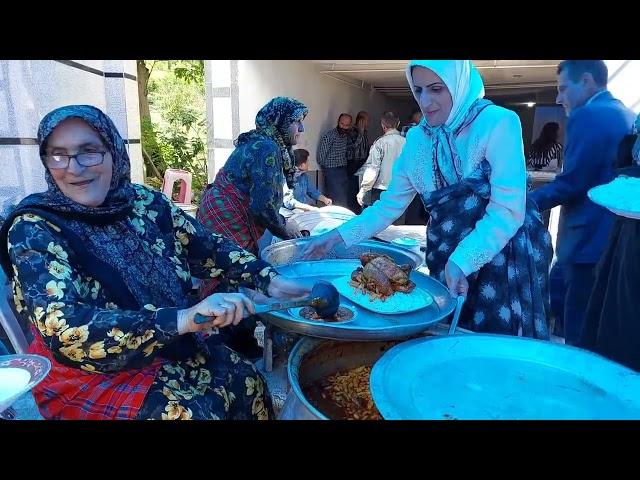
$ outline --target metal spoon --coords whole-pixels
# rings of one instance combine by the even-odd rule
[[[313,287],[310,296],[304,299],[295,301],[275,302],[264,304],[254,304],[256,314],[263,314],[269,312],[282,310],[299,307],[311,306],[321,318],[329,318],[333,316],[337,313],[339,306],[339,294],[337,290],[331,283],[324,281],[319,281]],[[195,314],[194,321],[199,324],[213,321],[214,317],[210,317],[199,314]]]

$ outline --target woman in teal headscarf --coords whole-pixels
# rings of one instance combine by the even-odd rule
[[[276,97],[263,106],[255,117],[255,129],[241,134],[235,142],[236,147],[205,192],[197,213],[198,220],[210,231],[231,239],[246,250],[258,256],[258,241],[267,230],[282,239],[289,239],[302,235],[292,222],[287,224],[279,211],[283,206],[283,185],[286,181],[289,187],[293,189],[295,169],[292,146],[296,144],[300,135],[304,130],[302,122],[308,112],[307,106],[296,100],[288,97]],[[232,348],[253,358],[260,356],[260,349],[254,336],[255,318],[251,317],[236,328],[228,330],[228,343]],[[214,292],[235,290],[234,286],[226,284],[218,278],[212,278],[202,283],[199,297],[204,298]]]
[[[205,192],[198,213],[198,219],[212,231],[232,239],[242,247],[257,255],[259,239],[267,229],[273,234],[284,239],[295,237],[299,232],[289,231],[283,217],[278,213],[283,204],[283,184],[286,180],[289,188],[293,188],[295,169],[292,146],[296,144],[300,135],[304,130],[302,122],[308,112],[307,107],[296,99],[285,97],[275,97],[259,110],[255,120],[256,128],[239,136],[235,143],[236,148],[218,173],[214,181]]]
[[[549,309],[548,274],[552,253],[550,238],[535,207],[526,199],[526,173],[521,126],[517,115],[484,99],[484,85],[478,72],[470,60],[413,60],[408,64],[406,72],[408,82],[423,114],[420,124],[408,132],[406,146],[394,165],[391,184],[380,200],[358,217],[309,243],[303,253],[303,258],[317,258],[339,243],[349,246],[371,237],[391,224],[399,217],[415,196],[419,194],[429,215],[426,262],[431,275],[447,283],[452,295],[467,297],[460,324],[475,331],[548,338],[547,320]]]

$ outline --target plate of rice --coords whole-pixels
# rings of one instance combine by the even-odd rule
[[[332,282],[340,294],[356,304],[366,309],[377,313],[386,314],[400,314],[407,313],[422,309],[427,307],[433,303],[434,299],[428,292],[417,286],[410,293],[396,292],[384,299],[377,298],[373,295],[366,293],[351,285],[351,276],[345,276],[334,279]]]
[[[606,208],[615,214],[629,218],[636,219],[640,219],[640,178],[620,176],[608,184],[600,185],[589,190],[588,197],[595,203]]]

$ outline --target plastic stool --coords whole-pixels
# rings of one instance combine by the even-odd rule
[[[179,169],[167,169],[164,175],[162,187],[162,191],[169,199],[173,200],[172,194],[174,185],[176,181],[180,181],[180,191],[176,203],[191,204],[192,196],[191,183],[192,185],[192,173]]]

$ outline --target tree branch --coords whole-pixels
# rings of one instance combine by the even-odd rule
[[[161,179],[163,178],[163,176],[159,171],[153,162],[151,158],[143,147],[142,148],[142,153],[144,158],[147,162],[153,172],[155,177]]]

